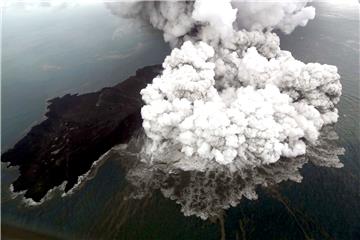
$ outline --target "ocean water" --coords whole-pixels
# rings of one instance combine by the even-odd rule
[[[2,152],[11,146],[29,130],[29,126],[40,120],[45,112],[46,100],[69,93],[81,93],[95,91],[107,86],[112,86],[125,79],[143,66],[161,63],[169,50],[168,45],[163,42],[161,33],[150,29],[132,20],[119,18],[111,14],[103,3],[60,8],[11,6],[3,9],[2,28],[2,83],[1,94],[2,98],[1,131],[1,146]]]
[[[185,217],[181,211],[180,205],[165,197],[159,191],[155,191],[151,197],[146,197],[139,200],[127,199],[132,190],[125,178],[127,167],[116,154],[109,153],[88,176],[88,180],[69,196],[61,197],[61,193],[54,192],[52,198],[41,205],[29,207],[21,201],[21,197],[12,200],[8,187],[17,174],[16,168],[2,170],[2,223],[12,225],[63,239],[220,239],[223,235],[227,239],[360,239],[360,150],[359,71],[359,9],[329,4],[317,4],[317,18],[304,28],[298,28],[290,35],[281,35],[281,47],[291,51],[295,57],[305,62],[318,62],[336,65],[342,78],[343,94],[338,106],[340,118],[335,127],[339,137],[338,146],[345,148],[345,154],[339,158],[345,166],[341,169],[321,167],[308,163],[299,171],[303,177],[301,183],[287,181],[270,188],[258,188],[258,200],[242,199],[237,206],[226,210],[221,221],[215,219],[204,221],[194,216]],[[160,62],[169,50],[160,42],[161,36],[150,34],[154,39],[152,43],[159,47],[155,52],[159,53],[158,59],[148,59],[149,62],[137,62],[139,58],[153,57],[154,52],[144,52],[144,55],[137,55],[127,62],[122,59],[114,62],[115,56],[108,55],[109,61],[103,65],[93,61],[77,65],[73,62],[88,61],[91,48],[113,44],[110,51],[129,48],[106,37],[113,34],[118,23],[107,12],[105,8],[76,10],[84,13],[74,13],[80,19],[93,19],[86,14],[95,14],[98,19],[106,18],[114,24],[106,31],[102,28],[95,28],[93,37],[102,35],[106,40],[94,40],[78,59],[65,55],[62,62],[74,67],[74,71],[63,71],[65,75],[39,80],[42,73],[34,71],[33,59],[19,56],[27,56],[23,49],[8,50],[8,63],[4,60],[2,95],[2,133],[5,143],[12,144],[15,140],[5,139],[15,133],[20,135],[32,121],[39,120],[44,109],[44,100],[50,96],[63,94],[68,88],[75,92],[92,90],[115,83],[136,69],[128,69],[131,64],[136,62],[137,66]],[[80,48],[67,38],[63,45],[70,47],[70,54]],[[17,64],[26,66],[26,62],[31,65],[25,67],[23,75],[16,75]],[[64,84],[64,89],[52,87],[47,96],[41,94],[55,82],[60,88]],[[52,67],[55,63],[49,62],[45,72],[63,70]],[[31,92],[37,100],[32,103],[25,96]],[[10,39],[11,34],[4,29],[4,39]],[[43,52],[53,50],[53,46],[48,46]],[[12,48],[5,45],[3,52],[6,57],[6,48]],[[62,79],[73,79],[63,84]],[[31,50],[33,55],[38,54],[37,50]],[[104,78],[109,79],[103,82],[97,81]],[[121,75],[124,68],[129,71]],[[84,27],[79,22],[79,30]],[[31,112],[39,109],[36,115]],[[56,55],[62,51],[50,53]],[[37,90],[30,91],[30,86]],[[13,33],[13,39],[18,34]],[[11,131],[6,136],[5,131]],[[51,18],[58,14],[51,14]],[[29,40],[29,44],[36,40]]]

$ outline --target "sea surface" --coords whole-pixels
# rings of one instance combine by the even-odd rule
[[[281,35],[281,47],[292,52],[295,57],[305,62],[317,62],[336,65],[341,76],[343,95],[338,106],[340,118],[335,127],[339,136],[338,145],[346,150],[340,158],[344,168],[317,167],[308,162],[300,171],[303,178],[301,183],[286,181],[270,188],[258,188],[258,200],[242,199],[238,205],[227,210],[220,221],[216,219],[204,221],[195,216],[185,217],[176,201],[163,197],[162,192],[156,191],[151,196],[138,200],[129,200],[129,183],[125,178],[126,168],[116,155],[110,153],[93,168],[87,179],[73,194],[62,197],[60,192],[54,191],[51,199],[38,206],[28,206],[19,196],[13,199],[8,189],[10,184],[17,176],[17,168],[6,169],[2,164],[2,224],[9,236],[20,229],[38,234],[38,239],[217,239],[224,237],[228,239],[332,239],[360,240],[360,163],[359,58],[359,8],[324,3],[317,5],[317,17],[304,28],[298,28],[290,35]],[[117,83],[133,73],[140,67],[161,62],[169,51],[159,32],[153,32],[130,21],[112,16],[104,6],[93,5],[59,9],[14,7],[6,10],[3,19],[3,59],[1,100],[2,104],[1,122],[2,150],[14,144],[34,122],[40,121],[46,105],[46,99],[69,93],[92,91]]]
[[[68,93],[80,93],[96,91],[104,87],[114,85],[134,74],[137,69],[147,65],[160,64],[170,50],[168,46],[162,39],[161,33],[130,19],[123,19],[115,16],[101,3],[88,5],[54,7],[38,6],[10,6],[3,9],[2,24],[2,82],[1,95],[2,99],[1,130],[1,146],[2,152],[11,146],[29,130],[29,126],[40,120],[44,114],[47,100],[58,96],[62,96]]]

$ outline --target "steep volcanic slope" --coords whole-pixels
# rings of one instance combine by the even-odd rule
[[[1,162],[8,162],[10,166],[19,166],[20,175],[13,185],[14,192],[26,191],[25,197],[39,202],[50,189],[61,184],[66,180],[65,192],[69,191],[77,182],[79,176],[87,172],[94,161],[116,144],[123,143],[127,141],[135,129],[139,128],[142,122],[140,111],[143,104],[139,93],[161,70],[161,66],[156,65],[146,67],[137,71],[135,75],[115,86],[105,88],[97,92],[80,95],[66,95],[60,98],[55,98],[49,101],[48,111],[46,115],[47,119],[32,128],[29,133],[12,148],[2,155]]]

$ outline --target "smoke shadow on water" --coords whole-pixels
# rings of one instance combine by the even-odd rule
[[[304,156],[291,159],[282,159],[276,163],[238,172],[230,172],[225,168],[211,169],[204,172],[192,171],[182,171],[165,164],[149,164],[139,161],[141,154],[139,154],[144,138],[143,134],[136,135],[130,142],[125,149],[114,151],[111,160],[117,163],[122,175],[126,176],[124,187],[115,194],[105,205],[102,216],[96,222],[88,236],[98,236],[104,239],[124,238],[129,239],[163,239],[174,239],[178,236],[182,238],[186,236],[192,239],[208,239],[261,239],[265,236],[269,239],[277,239],[280,235],[287,239],[333,239],[333,235],[324,224],[324,219],[319,219],[308,213],[303,204],[293,200],[293,192],[300,190],[305,193],[311,189],[302,189],[300,182],[310,183],[313,177],[303,181],[303,176],[308,171],[318,171],[323,168],[325,172],[342,166],[338,156],[343,155],[344,149],[338,146],[338,138],[332,126],[323,129],[318,146],[308,146],[308,153]],[[176,226],[177,230],[170,230]]]

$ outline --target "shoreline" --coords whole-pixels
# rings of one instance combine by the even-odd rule
[[[161,66],[155,65],[138,69],[134,75],[112,87],[104,88],[96,92],[77,95],[68,95],[57,97],[47,101],[47,111],[41,123],[32,127],[30,131],[12,148],[2,154],[2,162],[7,162],[7,168],[18,167],[19,175],[16,180],[12,182],[11,192],[24,194],[25,201],[31,205],[38,205],[52,192],[57,189],[64,192],[63,196],[70,194],[80,187],[84,181],[90,177],[94,163],[97,165],[99,160],[106,155],[106,153],[119,144],[126,144],[134,131],[140,127],[142,123],[140,112],[142,105],[140,90],[146,86],[161,70]]]

